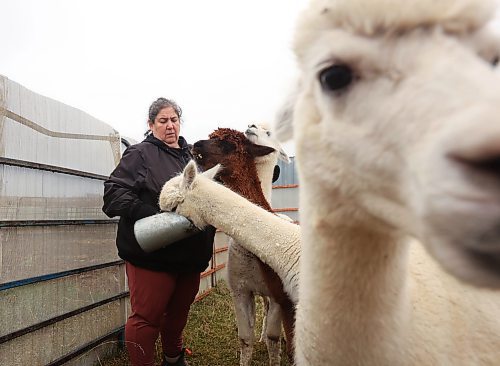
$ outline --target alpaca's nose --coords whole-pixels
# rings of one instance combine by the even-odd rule
[[[498,138],[487,141],[481,145],[477,145],[474,149],[470,149],[462,151],[457,151],[449,154],[449,157],[460,164],[471,172],[479,174],[485,178],[488,178],[495,181],[495,182],[500,190],[500,135]]]
[[[257,126],[254,124],[249,124],[247,130],[246,129],[245,133],[247,136],[248,138],[248,135],[255,135],[255,132],[253,130],[257,129]]]
[[[481,160],[473,161],[461,161],[467,164],[473,169],[484,174],[488,175],[497,179],[500,185],[500,155],[497,156],[485,157]]]
[[[485,102],[465,109],[456,115],[452,128],[445,130],[446,136],[440,143],[446,153],[445,155],[464,169],[465,177],[471,183],[476,184],[477,188],[480,188],[496,195],[500,192],[500,124],[497,117],[500,110],[496,103],[494,104]]]
[[[201,163],[203,158],[204,151],[203,146],[204,140],[200,140],[200,141],[195,142],[192,149],[191,148],[191,153],[192,153],[197,163]]]
[[[245,132],[245,136],[246,134],[247,138],[250,136],[256,136],[256,134],[254,130],[254,129],[258,128],[254,125],[249,125],[248,129]]]

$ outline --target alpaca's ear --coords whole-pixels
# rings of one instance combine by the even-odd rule
[[[212,180],[214,180],[215,177],[222,168],[221,164],[218,164],[216,165],[210,169],[202,173],[202,175]]]
[[[281,141],[287,141],[293,138],[293,113],[295,104],[297,100],[300,87],[299,89],[300,84],[298,82],[297,85],[287,97],[284,103],[276,115],[275,122],[273,126],[273,131],[277,139]]]
[[[279,150],[279,154],[278,159],[283,161],[287,163],[290,163],[291,160],[290,159],[286,152],[285,152],[281,146],[280,146]]]
[[[181,187],[184,189],[191,189],[193,183],[197,175],[197,166],[194,160],[191,160],[186,166],[184,169],[183,174],[183,179]]]
[[[249,150],[250,154],[254,157],[259,157],[267,155],[272,153],[276,151],[274,148],[270,147],[251,143],[249,146]]]
[[[276,137],[282,142],[287,141],[293,138],[293,123],[292,125],[293,117],[293,112],[292,107],[288,109],[281,109],[279,114],[277,116],[276,121],[273,127],[274,132]]]

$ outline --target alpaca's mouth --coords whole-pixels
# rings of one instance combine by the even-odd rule
[[[469,159],[463,158],[459,156],[455,156],[451,155],[450,158],[456,163],[465,171],[476,175],[480,175],[484,177],[489,177],[489,179],[494,181],[496,186],[499,181],[500,175],[500,156],[499,154],[491,156],[485,156],[484,158],[476,159]]]
[[[438,260],[448,272],[468,283],[481,287],[498,289],[500,285],[500,253],[494,252],[492,248],[489,252],[482,247],[478,250],[468,248],[464,246],[454,246],[450,248],[454,253],[446,253],[446,259],[442,260],[437,256]]]
[[[249,129],[248,128],[245,132],[245,135],[248,140],[254,143],[255,143],[258,136],[253,130]]]
[[[485,271],[498,275],[500,274],[500,254],[496,253],[484,253],[480,251],[475,251],[471,250],[466,252],[471,258],[475,262],[479,263],[481,268]]]
[[[191,152],[193,156],[197,162],[201,161],[203,158],[203,156],[201,152],[197,151],[196,147],[195,149],[194,147],[191,151]]]
[[[498,245],[499,234],[500,230],[493,228],[479,232],[471,232],[468,230],[461,230],[461,228],[467,225],[457,223],[448,227],[432,227],[432,225],[427,225],[422,236],[422,243],[426,248],[431,256],[450,274],[468,284],[480,287],[497,289],[500,288],[500,251]],[[440,221],[432,218],[433,223]]]
[[[487,197],[479,200],[475,197],[463,199],[464,198],[446,200],[426,213],[426,229],[422,239],[430,254],[451,274],[470,284],[481,287],[500,288],[500,209],[494,200],[487,201]],[[441,209],[446,209],[448,214],[440,214]]]

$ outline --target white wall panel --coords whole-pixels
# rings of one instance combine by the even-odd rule
[[[121,299],[104,305],[56,323],[29,334],[17,338],[7,343],[0,344],[0,365],[11,366],[41,365],[45,365],[56,359],[65,355],[73,350],[86,344],[122,326],[125,320],[124,315],[125,299]]]
[[[0,221],[37,220],[79,220],[86,219],[90,220],[109,219],[102,211],[104,186],[102,180],[81,177],[64,174],[12,166],[0,165]]]
[[[0,108],[5,108],[2,112],[2,125],[0,129],[0,157],[4,157],[63,167],[103,175],[109,175],[119,160],[120,154],[120,139],[118,133],[112,127],[80,110],[35,93],[12,81],[0,75],[0,98]]]
[[[116,224],[103,224],[101,225],[34,226],[20,227],[5,227],[0,229],[0,284],[86,267],[119,260],[115,244],[116,230]]]
[[[5,335],[78,309],[115,296],[125,292],[125,276],[122,264],[103,268],[92,271],[80,273],[69,276],[18,287],[11,288],[3,291],[0,297],[0,337]]]

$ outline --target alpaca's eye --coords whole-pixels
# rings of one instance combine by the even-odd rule
[[[332,91],[338,91],[348,86],[352,82],[353,78],[353,74],[351,68],[345,65],[334,65],[320,72],[319,79],[321,84],[324,89]]]
[[[271,136],[271,132],[269,131],[266,132],[267,136]]]
[[[491,61],[491,65],[494,67],[496,67],[498,64],[500,60],[500,57],[499,56],[495,56]]]

